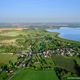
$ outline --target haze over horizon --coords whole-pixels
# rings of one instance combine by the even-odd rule
[[[8,22],[6,23],[22,22],[32,23],[35,22],[80,22],[80,0],[0,0],[0,23],[4,23]]]

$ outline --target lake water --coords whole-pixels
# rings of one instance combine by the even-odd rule
[[[47,31],[52,32],[56,32],[60,33],[59,37],[68,39],[78,41],[80,41],[80,26],[79,28],[75,28],[65,27],[61,27],[58,29],[47,29]]]

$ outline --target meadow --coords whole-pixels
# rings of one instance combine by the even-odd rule
[[[0,66],[4,64],[8,64],[10,60],[11,61],[14,62],[12,63],[16,62],[17,58],[17,56],[10,53],[0,53]]]
[[[53,68],[53,70],[48,69],[50,70],[37,70],[27,69],[23,69],[21,70],[15,75],[14,76],[11,80],[58,80],[58,78]]]
[[[59,67],[68,71],[75,73],[75,66],[74,62],[72,58],[65,58],[64,56],[58,55],[53,55],[52,58],[54,63],[56,67]]]

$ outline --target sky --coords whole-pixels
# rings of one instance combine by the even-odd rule
[[[3,22],[12,22],[10,23],[19,22],[26,22],[30,23],[35,22],[80,22],[80,0],[0,0],[0,20],[1,24]]]

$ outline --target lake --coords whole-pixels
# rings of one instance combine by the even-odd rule
[[[80,41],[80,27],[78,28],[65,27],[59,27],[61,28],[51,29],[47,29],[47,31],[52,32],[56,32],[60,33],[59,37],[72,40],[79,41]]]

